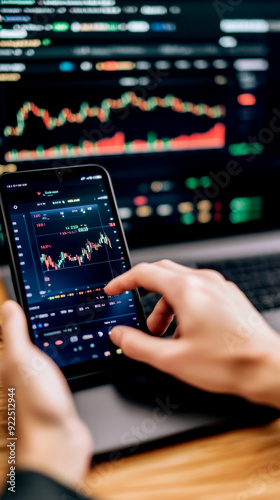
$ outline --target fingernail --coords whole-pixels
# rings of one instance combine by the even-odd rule
[[[119,338],[121,333],[121,329],[118,327],[114,327],[109,333],[110,336],[112,340],[116,343],[118,343]]]

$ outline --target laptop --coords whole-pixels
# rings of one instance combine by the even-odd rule
[[[0,53],[5,62],[0,80],[1,108],[0,172],[7,171],[66,166],[70,168],[77,163],[99,163],[109,170],[114,184],[120,212],[134,264],[143,261],[151,262],[166,258],[188,266],[215,269],[239,286],[273,327],[280,332],[280,230],[278,208],[280,108],[279,93],[280,74],[278,61],[280,2],[247,1],[234,8],[221,7],[221,3],[197,0],[145,5],[136,0],[131,7],[123,0],[109,6],[66,5],[61,9],[45,8],[36,0],[32,7],[9,4],[0,8],[3,19],[0,35]],[[253,425],[274,418],[275,413],[235,398],[210,395],[186,386],[150,368],[132,364],[126,367],[129,378],[122,373],[103,379],[74,380],[72,387],[78,411],[93,433],[97,459],[112,459],[150,447],[242,425]],[[14,296],[3,245],[0,249],[1,275],[10,296]],[[158,298],[157,294],[146,294],[142,298],[147,315],[151,312]],[[13,10],[22,18],[20,31]]]

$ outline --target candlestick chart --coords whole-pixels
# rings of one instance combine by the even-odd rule
[[[225,147],[226,135],[226,106],[214,97],[203,100],[196,95],[184,96],[178,92],[139,96],[134,91],[120,92],[118,97],[94,96],[81,102],[77,98],[68,100],[72,105],[55,107],[51,100],[42,105],[42,97],[26,100],[18,104],[4,129],[3,134],[8,146],[5,156],[6,161],[32,161],[52,159],[131,154],[211,149],[221,149]],[[62,103],[64,100],[62,95],[58,102]]]
[[[57,290],[64,290],[87,285],[91,283],[100,284],[112,279],[113,268],[121,264],[122,259],[119,254],[118,234],[114,225],[102,226],[98,214],[98,209],[94,206],[61,210],[50,210],[45,213],[39,213],[33,214],[33,224],[38,251],[41,271],[46,288],[52,293]]]
[[[41,109],[32,102],[25,102],[22,107],[18,110],[16,127],[7,126],[4,130],[4,136],[12,135],[19,136],[23,134],[25,127],[25,123],[31,113],[42,120],[45,126],[49,130],[53,130],[54,128],[61,127],[67,123],[82,123],[89,117],[97,117],[99,121],[104,122],[108,120],[113,109],[122,110],[132,105],[144,112],[150,112],[157,108],[169,108],[178,113],[191,113],[197,116],[207,116],[214,119],[225,116],[225,107],[221,105],[211,107],[205,103],[195,104],[191,102],[184,102],[179,98],[171,94],[161,98],[157,96],[150,97],[146,100],[136,95],[135,92],[126,92],[118,99],[104,99],[100,107],[96,106],[90,107],[88,102],[83,102],[80,107],[79,111],[75,113],[69,108],[62,109],[57,117],[52,117],[47,109]]]
[[[78,254],[72,255],[64,251],[60,251],[57,263],[55,262],[51,256],[45,253],[41,254],[40,259],[41,262],[45,267],[47,271],[52,270],[57,270],[65,268],[67,262],[76,264],[80,266],[86,262],[91,262],[92,258],[94,252],[98,252],[105,245],[112,247],[109,237],[104,233],[99,232],[100,236],[98,242],[92,242],[87,239],[87,240],[79,255]],[[53,245],[41,245],[41,247],[51,249]]]

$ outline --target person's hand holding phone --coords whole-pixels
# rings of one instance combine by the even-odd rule
[[[147,324],[152,336],[131,328],[122,326],[115,327],[111,332],[111,340],[123,350],[124,354],[131,358],[151,365],[178,378],[187,383],[211,392],[233,394],[242,396],[254,402],[280,407],[280,337],[266,322],[236,285],[225,280],[219,273],[209,270],[193,270],[166,260],[153,264],[140,264],[110,282],[104,290],[109,295],[116,295],[140,287],[160,293],[162,297],[148,319]],[[178,325],[173,338],[156,339],[165,332],[175,315]]]
[[[6,388],[15,387],[16,423],[16,464],[18,469],[38,472],[46,475],[73,489],[79,488],[85,476],[89,469],[93,451],[93,446],[91,434],[79,417],[76,410],[71,392],[65,378],[55,362],[32,343],[29,336],[24,312],[18,304],[12,301],[8,301],[2,307],[2,334],[4,342],[4,359],[1,368],[3,378]]]

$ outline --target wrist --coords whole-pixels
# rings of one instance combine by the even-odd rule
[[[243,396],[247,399],[254,403],[271,406],[280,409],[280,338],[277,340],[270,350],[266,350],[256,356],[255,358],[249,374],[248,374],[246,383],[244,383],[245,389]]]
[[[21,440],[18,441],[17,460],[17,467],[21,470],[27,470],[43,474],[73,490],[80,488],[87,472],[88,472],[92,456],[92,441],[88,430],[81,421],[76,419],[72,421],[67,420],[63,425],[43,427],[45,426],[40,426],[31,433],[25,432]]]

